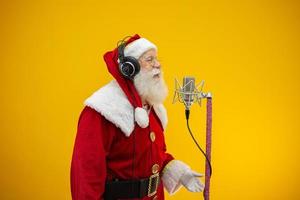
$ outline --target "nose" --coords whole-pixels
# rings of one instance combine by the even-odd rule
[[[153,68],[155,68],[160,69],[161,67],[160,63],[156,58],[155,60],[155,64],[154,62]]]

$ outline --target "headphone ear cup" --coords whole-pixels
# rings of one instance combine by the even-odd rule
[[[123,62],[120,62],[119,65],[119,70],[124,77],[129,79],[133,79],[135,76],[135,75],[139,73],[140,69],[140,65],[138,61],[138,60],[133,57],[129,56],[123,58]]]

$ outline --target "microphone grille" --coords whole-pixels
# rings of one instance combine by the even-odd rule
[[[195,78],[191,76],[185,76],[183,79],[183,91],[186,92],[193,92],[195,88]]]

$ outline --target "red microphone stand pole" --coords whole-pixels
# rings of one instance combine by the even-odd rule
[[[209,161],[211,161],[211,152],[212,130],[212,98],[210,94],[207,97],[207,101],[206,110],[207,108],[206,115],[206,154]],[[205,183],[204,194],[204,198],[205,200],[209,200],[210,190],[210,176],[211,174],[209,165],[207,161],[206,160],[205,171]]]

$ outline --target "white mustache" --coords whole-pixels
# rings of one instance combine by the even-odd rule
[[[152,76],[153,76],[157,75],[161,73],[161,70],[159,69],[154,69],[150,72]]]

